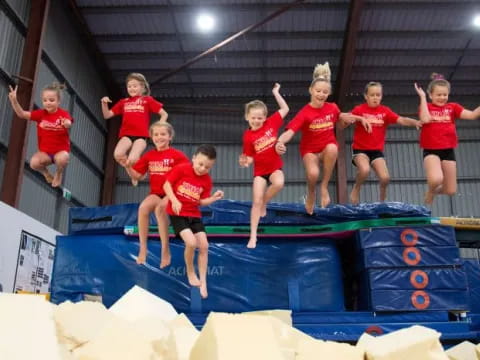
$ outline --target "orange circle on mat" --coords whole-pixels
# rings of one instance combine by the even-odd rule
[[[405,246],[414,246],[417,244],[418,240],[418,235],[416,231],[412,229],[407,229],[403,230],[400,236],[400,238],[402,242]],[[410,235],[411,239],[409,237]]]
[[[413,305],[416,309],[423,310],[429,307],[430,303],[430,298],[428,294],[424,291],[422,290],[418,290],[413,293],[411,297],[411,301]]]
[[[429,281],[428,275],[423,271],[421,270],[416,270],[411,273],[410,277],[410,281],[413,286],[417,289],[422,289],[426,287],[428,285]],[[421,280],[419,282],[419,278],[420,276]]]
[[[406,264],[411,265],[413,266],[418,264],[419,263],[421,259],[421,255],[418,249],[419,248],[409,247],[404,249],[403,254],[403,259]]]
[[[370,326],[364,331],[367,333],[374,336],[377,335],[381,335],[385,332],[384,331],[381,327],[374,325]]]

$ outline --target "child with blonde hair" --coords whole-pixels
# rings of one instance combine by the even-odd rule
[[[243,138],[243,152],[239,158],[239,164],[243,167],[247,167],[254,162],[253,195],[250,226],[250,236],[247,247],[252,248],[256,248],[258,224],[261,216],[265,216],[267,203],[283,188],[284,182],[284,175],[282,169],[283,164],[281,158],[275,151],[275,144],[277,140],[278,132],[283,123],[283,119],[288,113],[289,109],[287,104],[279,92],[280,88],[280,84],[276,83],[272,92],[280,109],[271,116],[267,118],[267,107],[262,101],[256,100],[250,102],[245,105],[245,118],[249,124],[249,129],[245,131]]]
[[[337,159],[338,149],[335,133],[335,126],[344,127],[356,121],[360,121],[368,130],[368,125],[362,117],[346,113],[342,113],[336,104],[326,101],[331,92],[331,85],[330,80],[331,74],[329,65],[327,61],[324,65],[319,64],[314,68],[313,79],[309,88],[310,102],[302,108],[286,127],[286,131],[278,138],[276,145],[277,153],[282,154],[286,152],[286,145],[293,137],[297,131],[301,131],[300,151],[306,172],[307,184],[307,193],[305,201],[305,209],[308,214],[313,214],[316,198],[316,186],[320,173],[320,164],[322,164],[322,177],[320,185],[320,206],[324,209],[331,201],[328,189],[328,185]]]
[[[17,116],[24,119],[37,122],[37,128],[38,150],[30,159],[30,167],[42,174],[47,182],[53,187],[59,187],[62,182],[64,169],[68,165],[69,159],[70,147],[69,130],[73,122],[71,115],[65,110],[59,107],[61,100],[61,92],[66,86],[55,82],[43,88],[41,97],[43,108],[31,111],[26,111],[22,108],[17,99],[17,92],[18,86],[13,87],[9,85],[9,99],[14,110]],[[54,175],[49,172],[48,166],[52,164],[56,164],[56,171]]]
[[[122,99],[118,102],[109,110],[107,104],[113,102],[106,96],[101,99],[102,108],[102,112],[105,119],[109,119],[117,115],[122,115],[122,123],[119,134],[119,140],[114,151],[114,157],[117,162],[126,169],[132,166],[140,157],[147,145],[147,140],[149,136],[150,113],[160,114],[160,122],[166,122],[168,117],[167,113],[163,108],[163,104],[155,100],[150,94],[150,87],[144,75],[137,73],[130,73],[126,78],[126,86],[129,97]],[[138,185],[138,180],[131,180],[134,186]]]

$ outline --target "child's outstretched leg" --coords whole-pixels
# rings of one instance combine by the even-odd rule
[[[200,293],[203,298],[207,298],[208,294],[207,287],[207,280],[208,258],[208,248],[209,246],[207,237],[205,232],[200,232],[195,234],[197,242],[197,246],[199,250],[198,259],[198,265],[200,280]]]
[[[267,182],[264,178],[260,176],[255,176],[253,182],[253,195],[251,212],[250,223],[250,236],[249,241],[247,245],[248,248],[255,248],[257,240],[257,231],[259,222],[264,204],[264,198],[265,190],[267,186]]]
[[[30,167],[34,170],[40,172],[44,177],[47,182],[47,183],[51,184],[53,180],[53,175],[48,171],[47,166],[51,165],[53,162],[49,155],[47,153],[38,151],[40,152],[35,153],[30,160]]]
[[[155,215],[157,220],[158,226],[159,235],[161,240],[161,253],[160,268],[164,268],[170,265],[171,261],[171,255],[169,243],[169,233],[168,228],[169,224],[168,217],[165,210],[167,205],[168,200],[166,196],[157,203],[155,210]]]
[[[261,214],[262,217],[266,216],[266,207],[270,200],[276,196],[282,189],[284,185],[284,174],[282,170],[276,170],[271,174],[269,179],[271,183],[268,187],[265,193],[263,200],[263,206]]]
[[[321,207],[324,208],[329,205],[331,201],[330,196],[328,190],[328,184],[334,169],[338,154],[338,149],[336,144],[328,144],[322,152],[320,156],[320,160],[323,161],[323,174],[320,186],[321,198]]]
[[[386,162],[384,158],[377,158],[372,162],[372,166],[379,180],[380,190],[380,202],[384,202],[386,200],[387,194],[387,188],[390,181],[390,177]]]
[[[200,287],[201,283],[196,274],[193,263],[195,251],[197,244],[197,240],[195,236],[190,229],[185,229],[180,232],[180,236],[185,244],[184,258],[186,266],[187,277],[190,285]]]
[[[430,205],[432,204],[435,196],[437,194],[441,191],[444,179],[444,175],[442,170],[442,166],[440,158],[436,155],[427,155],[424,159],[424,168],[427,180],[427,190],[425,194],[424,200],[425,204]]]
[[[313,212],[316,199],[316,186],[318,178],[320,173],[319,164],[319,159],[317,154],[308,153],[303,156],[303,160],[306,174],[307,186],[307,192],[305,202],[305,208],[307,213],[311,215]]]
[[[118,142],[115,148],[114,153],[114,159],[124,168],[127,164],[127,154],[130,149],[132,146],[132,142],[129,138],[124,136]]]
[[[132,166],[136,163],[147,146],[146,140],[142,139],[136,139],[133,143],[130,151],[127,158],[125,167],[128,168]],[[131,180],[133,186],[137,186],[138,184],[138,180],[134,179]]]
[[[56,170],[51,186],[54,187],[59,187],[62,183],[63,177],[63,173],[65,168],[68,164],[69,160],[69,153],[65,151],[61,151],[57,153],[56,153],[54,157],[54,161],[56,166]]]
[[[360,153],[355,155],[353,160],[357,168],[356,180],[351,192],[350,197],[350,202],[355,205],[359,204],[360,196],[360,189],[361,187],[368,177],[370,170],[369,158],[366,154]]]
[[[153,212],[156,206],[160,201],[159,197],[150,193],[141,203],[138,209],[138,221],[139,243],[139,252],[136,261],[137,264],[145,264],[147,255],[147,245],[149,225],[149,216],[151,212]]]

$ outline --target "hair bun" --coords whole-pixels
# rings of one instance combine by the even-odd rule
[[[445,80],[445,79],[444,75],[437,73],[432,73],[430,77],[432,81],[433,80]]]

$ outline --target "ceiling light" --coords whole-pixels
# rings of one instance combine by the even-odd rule
[[[476,27],[480,27],[480,15],[478,15],[476,16],[475,17],[473,21],[473,23]]]
[[[200,30],[204,32],[206,32],[210,31],[214,28],[215,22],[214,17],[208,14],[200,14],[197,18],[197,25]]]

